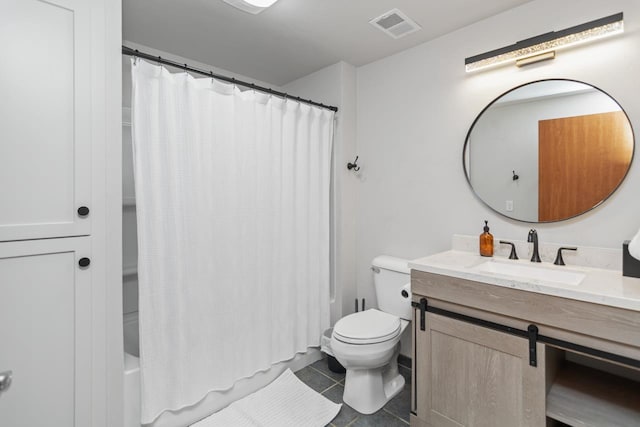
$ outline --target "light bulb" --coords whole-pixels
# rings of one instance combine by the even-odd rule
[[[244,0],[245,2],[257,7],[266,8],[267,8],[274,4],[277,0]]]
[[[253,14],[257,14],[261,12],[274,4],[278,0],[223,0],[227,3],[243,11]]]

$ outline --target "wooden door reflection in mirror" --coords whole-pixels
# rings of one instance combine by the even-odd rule
[[[621,111],[553,119],[539,121],[539,166],[539,206],[538,221],[556,221],[576,216],[594,207],[607,197],[624,179],[633,153],[633,137],[625,114]]]

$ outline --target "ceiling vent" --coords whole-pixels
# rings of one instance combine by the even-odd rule
[[[398,39],[421,29],[420,25],[411,19],[398,9],[393,9],[368,22],[394,39]]]

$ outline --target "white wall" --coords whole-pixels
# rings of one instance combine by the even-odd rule
[[[377,254],[388,254],[412,259],[449,249],[453,233],[479,235],[482,231],[483,220],[488,218],[494,236],[523,240],[532,225],[507,219],[493,212],[475,198],[465,179],[462,166],[462,149],[468,129],[479,112],[498,95],[517,85],[544,78],[568,78],[588,82],[606,91],[620,103],[630,117],[634,128],[640,130],[640,103],[637,71],[640,67],[640,55],[636,54],[640,41],[640,3],[636,0],[567,0],[563,1],[537,0],[380,61],[358,68],[357,103],[357,146],[362,165],[362,181],[359,185],[358,241],[357,266],[358,296],[373,302],[375,297],[369,265]],[[555,60],[522,68],[508,67],[475,74],[465,74],[464,58],[553,30],[562,29],[621,11],[625,12],[625,33],[620,36],[560,52]],[[601,206],[577,218],[557,223],[536,225],[541,241],[618,248],[624,239],[632,237],[640,225],[640,199],[636,188],[640,179],[640,166],[636,160],[619,190]]]
[[[332,192],[334,221],[332,225],[333,239],[332,257],[334,261],[334,270],[332,274],[334,292],[331,313],[331,323],[333,324],[341,317],[354,311],[354,300],[356,296],[356,264],[357,176],[346,168],[346,164],[356,157],[356,69],[346,62],[340,62],[290,83],[282,87],[286,92],[338,107],[336,130],[333,149],[334,154]]]

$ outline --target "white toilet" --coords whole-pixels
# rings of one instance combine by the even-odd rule
[[[373,260],[374,282],[379,309],[371,309],[347,315],[335,324],[331,339],[331,349],[334,356],[346,369],[345,387],[343,401],[357,411],[364,414],[371,414],[382,408],[386,403],[403,389],[406,380],[398,373],[397,360],[400,350],[400,337],[408,325],[411,317],[410,271],[407,266],[407,260],[386,256],[378,256]]]

